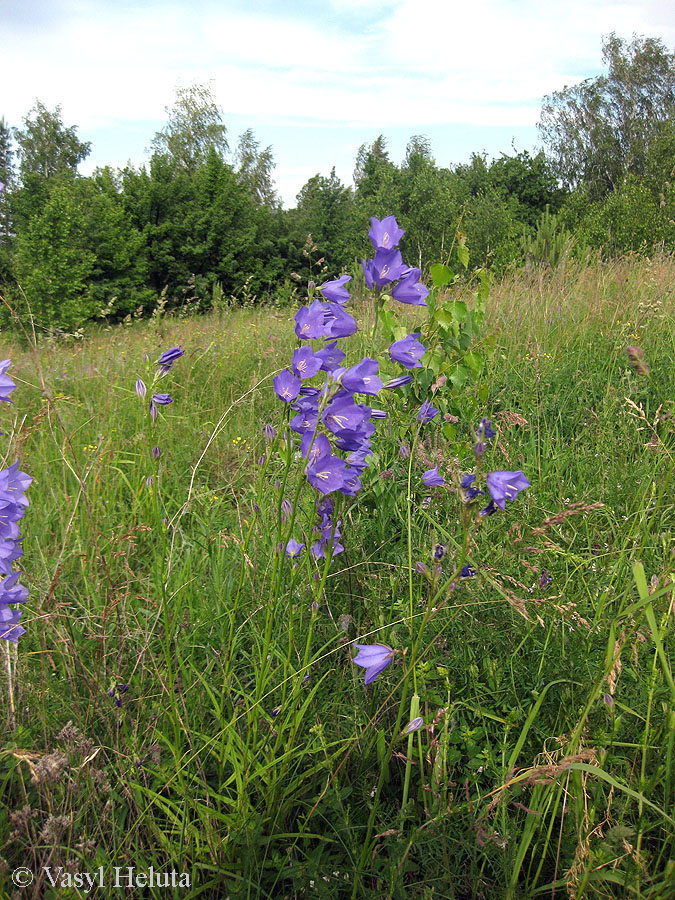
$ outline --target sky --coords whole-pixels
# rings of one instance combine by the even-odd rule
[[[293,206],[303,184],[316,173],[329,176],[332,166],[345,185],[351,185],[357,148],[384,134],[391,159],[400,163],[411,135],[426,135],[439,167],[468,162],[473,152],[496,156],[541,147],[537,126],[543,96],[603,72],[602,38],[612,32],[629,41],[635,35],[662,39],[671,52],[675,47],[675,0],[367,0],[160,0],[0,0],[0,38],[4,75],[0,83],[0,113],[10,125],[19,126],[37,98],[52,111],[59,104],[64,125],[77,125],[79,139],[90,141],[93,149],[79,171],[87,175],[97,166],[143,165],[154,134],[164,126],[178,86],[207,83],[222,111],[232,149],[243,131],[251,127],[261,146],[273,145],[276,187],[286,209]]]

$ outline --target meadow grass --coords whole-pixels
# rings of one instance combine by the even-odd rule
[[[271,383],[294,349],[293,309],[246,309],[91,330],[78,344],[41,342],[36,352],[11,339],[2,348],[18,387],[2,418],[7,465],[17,456],[34,479],[24,529],[24,581],[30,589],[18,651],[2,641],[3,742],[0,751],[2,896],[83,897],[80,887],[51,887],[44,867],[65,873],[104,871],[91,896],[116,896],[115,867],[189,873],[191,886],[177,894],[197,898],[376,898],[675,897],[675,686],[672,672],[675,349],[675,260],[666,256],[512,273],[491,289],[484,335],[494,335],[494,349],[480,378],[481,410],[497,427],[488,469],[523,470],[533,484],[500,514],[485,518],[469,544],[462,542],[461,502],[452,486],[424,489],[419,475],[436,463],[449,476],[472,467],[470,422],[457,423],[465,452],[457,456],[434,426],[427,427],[408,460],[377,449],[370,485],[343,507],[342,555],[310,577],[275,550],[289,532],[281,500],[293,497],[293,528],[310,540],[314,504],[302,487],[298,460],[284,456],[279,430],[284,414]],[[133,385],[164,350],[180,343],[186,351],[160,386],[174,397],[151,428]],[[444,570],[469,562],[476,569],[432,608],[428,582],[413,569],[417,560],[432,568],[435,542],[447,546]],[[358,639],[386,643],[398,651],[391,665],[366,689],[349,644]],[[357,298],[355,315],[364,329],[343,343],[355,361],[362,353],[373,313]],[[643,377],[628,365],[626,346],[641,346],[650,371]],[[32,869],[36,880],[18,894],[9,875],[17,865]],[[400,731],[419,713],[425,727],[404,737]],[[134,896],[166,897],[166,888],[147,886]],[[264,423],[278,429],[273,444],[265,444]]]

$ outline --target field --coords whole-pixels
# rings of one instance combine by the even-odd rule
[[[483,298],[476,284],[449,286],[438,298],[435,335],[447,324],[449,347],[470,336],[469,362],[444,384],[424,367],[414,384],[360,399],[390,414],[376,423],[372,455],[356,496],[342,496],[324,537],[345,547],[332,561],[311,556],[316,493],[305,476],[298,446],[282,441],[289,410],[272,388],[275,375],[290,365],[297,307],[229,308],[205,316],[172,316],[91,330],[78,342],[2,340],[17,389],[2,410],[2,453],[34,478],[23,523],[23,582],[29,589],[18,644],[1,642],[0,889],[3,897],[48,898],[121,896],[164,897],[173,871],[175,895],[185,898],[487,898],[675,898],[675,684],[673,677],[675,374],[675,258],[664,255],[514,272],[489,288],[483,321],[469,313]],[[348,308],[361,327],[340,343],[350,367],[366,356],[378,358],[389,376],[402,374],[386,355],[390,336],[428,329],[426,310],[389,303],[390,313],[376,324],[371,299],[357,289]],[[531,484],[493,515],[479,515],[483,502],[467,502],[462,475],[504,471],[522,471]],[[186,351],[154,388],[173,397],[152,420],[147,409],[158,356],[177,345]],[[366,686],[353,643],[388,647],[387,666]],[[473,450],[483,416],[496,430],[482,457]],[[14,887],[10,873],[23,865],[34,875],[31,885]],[[441,411],[428,423],[417,417],[425,396]],[[436,466],[446,483],[427,487],[421,476]],[[291,537],[307,547],[296,556],[286,548]],[[139,377],[150,390],[143,400],[135,390]],[[89,894],[83,872],[97,878]]]

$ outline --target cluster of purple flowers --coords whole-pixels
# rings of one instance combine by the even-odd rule
[[[183,355],[185,351],[178,346],[163,353],[160,357],[157,362],[158,369],[155,381],[169,373],[175,361]],[[173,402],[172,397],[167,393],[153,393],[149,403],[149,413],[153,421],[157,420],[158,406],[162,406],[167,405]],[[135,386],[136,392],[140,399],[145,400],[147,393],[147,388],[143,380],[138,378]]]
[[[375,426],[373,420],[386,418],[386,413],[356,399],[357,394],[376,397],[382,389],[394,389],[412,381],[410,373],[385,383],[378,376],[379,362],[367,357],[348,369],[342,366],[346,354],[337,346],[338,339],[354,334],[358,328],[356,320],[344,309],[350,297],[346,286],[352,276],[344,275],[318,287],[322,297],[299,309],[295,317],[295,332],[300,341],[324,340],[323,346],[315,350],[310,343],[303,343],[293,354],[290,366],[274,378],[274,393],[296,413],[290,422],[290,429],[300,437],[300,452],[306,461],[305,475],[320,496],[317,502],[318,523],[314,533],[320,537],[309,550],[315,558],[323,558],[333,534],[331,556],[341,552],[340,522],[332,522],[333,505],[326,496],[336,491],[353,498],[361,488],[361,476],[368,463]],[[380,287],[402,278],[392,295],[402,302],[423,305],[429,290],[418,283],[420,272],[402,265],[397,247],[403,232],[392,215],[380,221],[373,218],[369,235],[376,251],[375,260],[363,265],[369,287]],[[390,359],[408,369],[421,368],[420,358],[426,351],[417,332],[393,343],[389,349]],[[421,424],[429,421],[439,412],[426,401],[417,416]],[[305,548],[292,538],[285,547],[287,556],[298,557]],[[323,386],[312,386],[308,382],[323,371]]]
[[[429,293],[428,289],[420,282],[421,272],[420,268],[412,268],[403,263],[398,245],[405,232],[399,227],[394,216],[388,216],[381,221],[371,217],[371,229],[368,235],[376,251],[373,259],[367,261],[362,258],[362,265],[367,288],[380,290],[398,282],[392,289],[392,297],[402,303],[410,305],[426,306],[425,299]]]
[[[16,643],[18,638],[26,632],[18,623],[21,616],[21,610],[10,609],[10,604],[24,603],[28,595],[28,589],[17,583],[21,573],[12,571],[12,563],[23,556],[23,551],[20,544],[21,534],[18,523],[23,517],[28,504],[25,492],[33,479],[19,469],[18,459],[12,466],[0,471],[0,573],[5,576],[0,582],[0,638]],[[0,363],[0,401],[12,402],[8,395],[17,387],[6,374],[11,360],[5,360]]]

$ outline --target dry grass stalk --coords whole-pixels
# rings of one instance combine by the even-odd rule
[[[558,513],[544,520],[541,526],[539,526],[532,531],[533,535],[543,534],[548,527],[561,523],[568,518],[581,513],[591,511],[595,509],[603,508],[606,505],[600,502],[589,504],[582,502],[571,504],[569,508]]]

